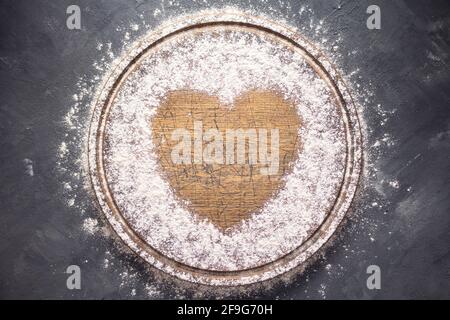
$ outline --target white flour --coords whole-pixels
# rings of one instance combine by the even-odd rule
[[[172,39],[157,47],[154,54],[147,56],[138,70],[130,75],[120,90],[111,112],[106,137],[108,149],[105,155],[106,172],[113,195],[124,216],[143,239],[157,250],[178,261],[197,268],[232,271],[254,267],[271,262],[295,249],[305,241],[324,220],[336,197],[336,190],[342,181],[346,150],[342,121],[330,91],[324,82],[305,61],[302,55],[267,35],[262,36],[250,31],[225,32],[217,29],[213,37],[210,31],[194,35],[190,33]],[[231,108],[235,98],[246,91],[253,89],[274,89],[283,94],[286,99],[294,102],[303,125],[299,132],[302,149],[293,171],[286,179],[285,188],[258,213],[225,235],[207,220],[201,221],[178,202],[168,184],[159,171],[151,135],[151,118],[162,99],[169,91],[178,89],[190,89],[216,96]]]

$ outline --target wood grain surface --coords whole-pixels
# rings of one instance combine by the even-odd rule
[[[189,91],[174,91],[167,95],[151,123],[156,152],[160,167],[178,198],[183,201],[190,211],[198,215],[199,219],[207,219],[225,232],[263,207],[264,203],[276,194],[283,185],[283,176],[289,172],[301,146],[301,141],[298,135],[301,121],[292,103],[283,99],[276,91],[249,91],[237,98],[232,106],[221,105],[218,98],[197,92]],[[245,164],[227,164],[225,160],[221,163],[195,163],[194,146],[194,122],[202,122],[203,132],[211,128],[218,130],[223,138],[223,158],[226,154],[226,129],[250,129],[267,129],[267,148],[269,155],[271,150],[271,129],[279,129],[279,167],[275,174],[262,174],[261,168],[268,166],[261,163],[258,156],[258,163],[249,164],[249,139],[245,141]],[[171,155],[174,148],[181,141],[177,139],[173,140],[172,134],[175,129],[186,129],[191,135],[190,163],[175,164]],[[203,151],[211,141],[203,141],[202,145]],[[237,146],[235,143],[235,155]]]

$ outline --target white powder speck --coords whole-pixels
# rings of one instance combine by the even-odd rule
[[[389,185],[393,188],[398,189],[400,186],[399,182],[397,181],[399,180],[393,180],[389,182]]]
[[[63,156],[67,155],[68,151],[68,148],[66,142],[63,141],[60,146],[59,149],[60,155]]]
[[[25,173],[30,176],[34,176],[33,161],[27,158],[26,157],[23,161],[23,163],[25,167]]]
[[[146,284],[145,286],[145,290],[149,298],[158,298],[161,294],[160,290],[155,286],[150,284]]]
[[[74,206],[75,202],[75,199],[73,198],[71,198],[67,200],[67,205],[70,207]]]
[[[123,287],[132,283],[136,280],[136,273],[132,272],[131,272],[127,270],[120,273],[119,275],[121,279],[120,287]]]
[[[83,223],[83,229],[90,234],[92,234],[96,233],[99,229],[97,220],[92,218],[86,218]]]
[[[158,8],[154,10],[153,15],[155,17],[159,16],[161,14],[161,10]]]
[[[326,292],[327,286],[325,284],[321,284],[320,286],[320,290],[319,288],[318,292],[321,296],[322,299],[326,299]]]

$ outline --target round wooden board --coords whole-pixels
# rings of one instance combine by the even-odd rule
[[[241,285],[267,280],[303,264],[325,244],[333,234],[347,212],[355,193],[361,169],[362,153],[362,140],[356,107],[346,86],[337,72],[322,53],[294,30],[264,18],[255,17],[233,11],[224,13],[220,16],[207,12],[183,18],[152,32],[144,38],[119,62],[117,66],[105,80],[96,100],[90,129],[88,149],[90,177],[99,206],[121,239],[135,252],[155,267],[185,280],[212,285]],[[141,60],[158,44],[181,33],[196,32],[216,27],[243,30],[267,34],[290,46],[302,55],[308,63],[327,84],[334,94],[336,107],[340,110],[345,128],[347,146],[346,166],[342,183],[336,191],[336,199],[324,222],[309,237],[302,245],[279,259],[257,267],[238,271],[220,271],[195,268],[174,260],[152,247],[137,234],[123,216],[115,200],[106,176],[104,159],[105,135],[109,115],[119,88],[131,73],[139,68]],[[211,175],[208,170],[196,174],[196,183],[192,188],[192,182],[187,178],[183,180],[181,171],[174,167],[167,161],[167,144],[159,155],[160,162],[172,186],[181,198],[185,197],[194,203],[190,209],[207,218],[224,231],[246,218],[261,206],[280,186],[281,179],[274,178],[270,183],[266,182],[267,177],[254,175],[257,185],[265,185],[264,189],[256,191],[248,173],[244,175],[225,173],[225,186],[209,185],[205,182]],[[301,119],[294,114],[288,100],[284,101],[275,93],[265,92],[253,93],[243,99],[244,112],[233,116],[227,115],[228,119],[247,121],[265,122],[270,117],[271,111],[264,107],[275,105],[285,109],[284,117],[280,117],[282,126],[287,129],[288,135],[281,137],[285,161],[280,165],[281,169],[278,178],[289,173],[290,165],[295,159],[296,152],[301,146],[301,138],[294,134],[301,125]],[[187,108],[192,108],[193,98],[197,106],[214,98],[184,91],[179,92],[168,98],[161,108],[156,120],[154,139],[158,140],[167,133],[166,128],[175,128],[179,122],[193,124],[193,117],[180,115]],[[206,121],[216,121],[226,116],[217,114],[217,110],[207,110]],[[165,116],[165,112],[181,112],[176,121]],[[227,215],[222,215],[223,202],[230,198]],[[256,111],[255,103],[262,108]],[[212,105],[218,105],[217,101],[213,101]],[[247,113],[251,109],[257,113]],[[198,183],[199,177],[205,180]],[[238,196],[230,196],[227,192]]]

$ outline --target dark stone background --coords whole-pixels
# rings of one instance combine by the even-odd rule
[[[365,106],[364,115],[369,130],[366,138],[369,147],[389,132],[396,144],[381,151],[369,162],[375,173],[365,181],[367,192],[354,205],[355,215],[342,228],[340,237],[324,257],[314,263],[291,283],[254,294],[254,297],[292,299],[367,299],[450,298],[450,57],[450,4],[449,0],[435,1],[339,1],[319,0],[284,3],[254,4],[262,13],[281,12],[289,23],[300,27],[308,22],[294,15],[304,3],[313,11],[308,14],[316,19],[325,19],[329,39],[342,37],[338,52],[342,54],[340,66],[345,73],[359,68],[362,93],[367,85],[374,94],[372,103]],[[145,272],[141,262],[117,249],[114,240],[90,236],[80,231],[83,219],[81,213],[66,204],[67,198],[61,187],[61,176],[57,171],[57,152],[65,133],[63,118],[72,104],[77,80],[92,75],[92,65],[98,58],[97,41],[112,42],[113,51],[120,52],[123,35],[117,28],[137,20],[140,13],[150,27],[158,24],[167,16],[177,11],[166,2],[162,16],[153,17],[154,8],[163,8],[159,1],[80,0],[46,1],[1,0],[0,8],[0,298],[50,298],[59,299],[146,298],[145,284],[157,281]],[[67,290],[65,268],[71,264],[81,265],[82,273],[82,291]],[[66,7],[71,4],[79,4],[82,12],[82,30],[72,31],[66,28]],[[372,264],[380,265],[382,273],[382,290],[366,289],[366,267]],[[381,6],[382,30],[366,29],[366,9],[371,3]],[[80,187],[77,197],[87,203],[86,214],[93,217],[99,216],[87,192]],[[161,285],[159,298],[180,297],[172,287]],[[178,1],[186,9],[193,10],[212,6],[201,2]],[[385,125],[380,125],[380,117],[375,105],[379,103],[390,115]],[[230,3],[247,9],[247,1],[210,1],[219,7]],[[137,275],[133,281],[122,283],[122,274],[131,268]],[[33,161],[34,176],[27,175],[23,161],[26,157]],[[110,260],[114,267],[109,269],[102,267],[106,251],[110,251]],[[401,187],[392,189],[387,182],[398,179]],[[373,201],[383,202],[383,208],[368,205]],[[81,167],[74,165],[71,170],[78,173]],[[135,287],[136,297],[129,294]]]

